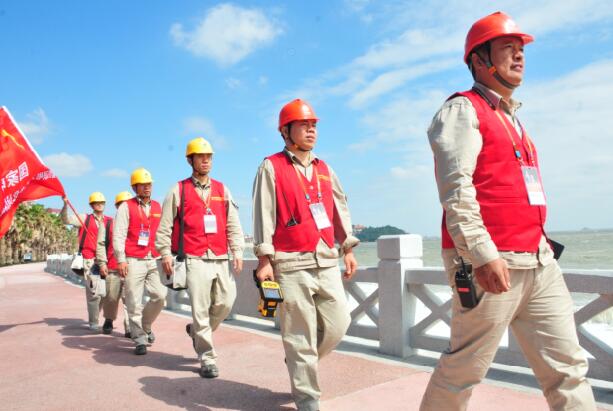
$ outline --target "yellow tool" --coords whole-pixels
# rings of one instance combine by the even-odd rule
[[[260,294],[260,300],[258,304],[258,310],[263,317],[271,318],[275,317],[278,304],[284,302],[282,292],[278,283],[273,281],[268,281],[260,282],[257,278],[254,269],[253,275]]]

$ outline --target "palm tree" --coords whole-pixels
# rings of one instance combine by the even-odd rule
[[[11,226],[4,237],[0,239],[0,265],[15,264],[20,262],[27,251],[32,252],[32,261],[41,261],[45,259],[47,254],[60,253],[72,253],[76,248],[76,230],[70,230],[63,224],[58,216],[50,213],[41,204],[23,203],[18,208]]]

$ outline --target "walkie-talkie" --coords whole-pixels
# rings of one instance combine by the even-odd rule
[[[461,266],[455,274],[455,280],[456,288],[461,304],[465,308],[474,308],[478,303],[475,287],[473,280],[472,267],[470,264],[465,264],[464,260],[460,257]]]

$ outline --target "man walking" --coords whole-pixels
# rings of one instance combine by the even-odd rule
[[[238,209],[227,186],[210,177],[213,161],[213,150],[208,141],[201,137],[189,141],[186,150],[186,159],[192,170],[191,176],[177,183],[167,195],[163,205],[161,221],[157,232],[156,247],[161,254],[164,271],[168,275],[173,274],[173,254],[177,255],[179,248],[179,241],[183,242],[183,250],[186,256],[186,284],[191,303],[193,323],[188,329],[193,341],[193,345],[201,364],[200,375],[204,378],[216,378],[219,374],[212,337],[212,333],[229,314],[236,297],[236,284],[228,268],[229,250],[233,257],[232,263],[235,274],[239,274],[242,269],[242,257],[244,245],[244,237],[238,214]],[[181,217],[183,221],[183,239],[180,238]]]
[[[284,298],[280,308],[280,325],[294,400],[299,410],[315,411],[319,409],[320,389],[317,374],[318,361],[333,350],[343,337],[351,322],[338,262],[339,253],[335,246],[335,240],[339,243],[346,268],[343,278],[350,279],[358,267],[352,249],[360,242],[352,234],[352,227],[346,198],[338,178],[332,169],[312,152],[317,140],[317,118],[308,102],[297,99],[285,105],[280,112],[278,129],[285,143],[284,150],[266,158],[259,167],[253,186],[254,231],[255,253],[259,260],[256,274],[259,281],[274,280],[279,282]]]
[[[99,229],[97,242],[96,255],[96,263],[100,268],[100,276],[106,280],[106,295],[102,300],[102,307],[105,319],[102,329],[104,334],[111,334],[113,327],[113,322],[117,316],[118,307],[120,298],[121,298],[124,311],[124,337],[131,338],[129,323],[129,318],[125,301],[125,294],[124,279],[119,276],[117,260],[115,256],[112,243],[113,233],[113,221],[111,218]],[[115,207],[118,208],[125,201],[133,197],[131,193],[124,191],[116,195],[115,202]]]
[[[104,215],[104,211],[106,202],[104,195],[100,192],[93,192],[89,197],[89,204],[93,212],[90,214],[81,214],[78,217],[67,212],[68,202],[67,198],[64,198],[64,205],[60,213],[62,222],[79,228],[78,237],[79,244],[83,258],[84,278],[84,285],[86,297],[88,316],[88,324],[90,331],[99,332],[99,318],[101,297],[93,292],[96,288],[100,277],[96,275],[91,275],[91,269],[94,264],[96,252],[96,244],[99,228],[104,226],[111,218]]]
[[[450,345],[432,376],[422,401],[421,410],[465,410],[473,388],[485,375],[493,359],[504,331],[510,326],[535,375],[552,410],[595,410],[592,390],[586,379],[587,361],[578,343],[573,316],[573,303],[544,230],[546,211],[545,196],[542,188],[536,146],[516,116],[520,103],[510,97],[523,80],[525,61],[524,46],[533,41],[532,36],[521,32],[511,18],[499,11],[477,21],[467,35],[464,58],[475,80],[473,89],[450,96],[435,116],[427,133],[434,155],[439,196],[444,209],[442,229],[442,256],[454,293],[453,298]],[[466,293],[470,289],[465,285],[455,288],[455,274],[465,264],[471,264],[476,280],[476,304],[462,304],[458,292]]]
[[[165,305],[167,291],[160,280],[155,259],[160,257],[154,246],[155,238],[161,215],[161,208],[159,203],[151,198],[153,181],[150,172],[143,168],[138,168],[131,175],[131,185],[136,197],[126,201],[119,206],[114,223],[113,246],[118,265],[118,271],[120,276],[125,279],[126,299],[130,323],[131,336],[136,345],[134,353],[139,356],[147,353],[147,343],[154,343],[155,337],[151,328],[153,323]],[[143,307],[142,301],[145,288],[148,292],[149,300]]]

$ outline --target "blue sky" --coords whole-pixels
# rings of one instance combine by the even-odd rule
[[[441,215],[426,130],[433,115],[448,95],[469,88],[472,80],[461,60],[465,35],[474,20],[500,9],[512,15],[521,28],[537,37],[526,49],[526,80],[514,96],[524,103],[519,115],[540,151],[543,177],[549,203],[548,230],[613,227],[613,171],[613,137],[611,99],[613,95],[613,2],[590,0],[542,1],[404,1],[334,0],[305,2],[115,1],[96,2],[3,1],[0,5],[3,63],[0,78],[1,104],[8,107],[47,164],[59,175],[72,202],[84,211],[90,191],[101,191],[109,198],[129,187],[129,172],[140,165],[150,169],[155,180],[154,197],[161,201],[172,184],[190,173],[183,154],[186,142],[199,135],[211,140],[216,151],[212,176],[226,183],[237,200],[245,231],[251,233],[251,186],[259,162],[283,146],[275,127],[279,110],[284,103],[299,96],[310,101],[320,119],[317,153],[336,170],[348,195],[354,223],[369,225],[393,224],[411,232],[438,236]],[[60,198],[44,200],[49,207],[60,207]]]

